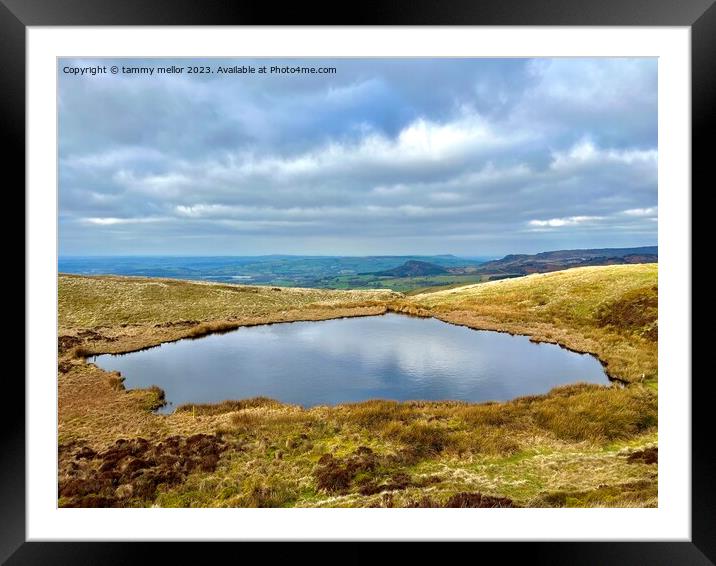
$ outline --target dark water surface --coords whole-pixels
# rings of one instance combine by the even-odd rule
[[[509,399],[524,395],[544,393],[556,386],[580,381],[605,384],[609,383],[601,364],[593,356],[574,353],[552,344],[532,344],[527,337],[487,331],[477,331],[429,319],[387,314],[388,315],[314,322],[295,322],[242,328],[193,340],[187,339],[124,355],[102,355],[89,359],[103,369],[122,372],[127,388],[143,388],[155,384],[165,390],[169,405],[161,411],[169,412],[182,403],[203,403],[262,396],[305,406],[359,401],[378,398],[400,400],[461,400],[474,402]]]

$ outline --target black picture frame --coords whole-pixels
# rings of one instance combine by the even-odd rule
[[[542,26],[549,25],[590,26],[686,26],[691,28],[692,71],[692,186],[703,185],[704,192],[711,159],[708,141],[713,137],[716,100],[716,7],[713,0],[534,0],[454,0],[440,3],[434,0],[388,1],[355,5],[353,10],[340,3],[312,2],[278,6],[268,2],[233,3],[227,0],[0,0],[0,92],[2,96],[0,130],[7,142],[1,157],[8,186],[25,186],[25,39],[27,26],[146,25],[478,25]],[[713,485],[716,471],[711,453],[712,431],[707,390],[709,374],[692,380],[692,537],[690,542],[489,543],[502,545],[489,548],[514,560],[523,558],[531,563],[570,564],[713,564],[716,560],[716,491]],[[207,560],[209,556],[195,545],[159,543],[25,542],[25,425],[24,386],[9,370],[4,385],[6,400],[0,432],[3,465],[0,469],[0,558],[10,564],[125,564],[137,559],[188,562],[197,551]],[[292,544],[292,548],[282,548],[281,556],[331,557],[363,563],[376,557],[373,547],[354,543],[355,550],[316,551],[311,545]],[[693,206],[695,193],[692,188],[692,226],[708,225],[707,208]],[[441,561],[462,555],[466,549],[454,544],[440,549]],[[712,300],[698,312],[705,319],[713,309]],[[692,277],[692,292],[707,283]],[[234,554],[237,560],[252,554]],[[702,240],[692,235],[694,246]]]

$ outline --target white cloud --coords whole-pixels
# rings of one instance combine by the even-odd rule
[[[79,168],[95,169],[104,168],[114,168],[129,164],[136,164],[137,162],[158,161],[165,159],[165,156],[159,151],[153,148],[133,146],[123,146],[104,151],[89,153],[81,155],[74,155],[60,159],[62,164],[70,167]]]
[[[115,217],[91,217],[80,219],[85,223],[104,226],[115,225],[121,225],[142,224],[160,222],[167,220],[167,218],[157,217],[119,218]]]
[[[625,210],[621,213],[628,216],[639,217],[649,217],[656,216],[658,211],[658,207],[650,207],[646,208],[636,208]]]
[[[528,224],[535,227],[548,227],[552,228],[570,226],[602,220],[603,218],[599,216],[570,216],[572,217],[556,218],[545,220],[530,220]]]
[[[393,138],[373,130],[365,131],[363,136],[357,141],[332,140],[316,148],[294,156],[258,156],[252,152],[235,153],[222,162],[213,161],[206,169],[207,174],[218,178],[238,180],[253,176],[264,176],[279,177],[285,180],[310,175],[325,175],[374,167],[397,169],[401,167],[454,160],[461,157],[476,156],[491,150],[508,147],[524,139],[524,132],[501,132],[494,128],[478,114],[464,114],[453,120],[442,123],[420,118],[407,125]],[[391,187],[375,187],[376,192],[390,192]]]
[[[550,166],[553,170],[570,170],[586,165],[603,164],[646,165],[656,170],[658,154],[656,149],[641,150],[637,149],[602,149],[597,147],[589,139],[584,139],[566,151],[552,152],[552,162]]]
[[[180,195],[183,190],[192,186],[192,179],[184,173],[176,172],[170,172],[159,174],[140,175],[131,170],[121,169],[115,173],[113,178],[119,185],[136,192],[160,198],[171,198]],[[179,163],[175,166],[181,166]]]

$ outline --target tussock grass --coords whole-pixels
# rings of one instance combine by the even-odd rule
[[[179,405],[175,410],[178,412],[189,412],[195,415],[218,415],[226,413],[230,413],[252,408],[275,407],[280,407],[282,404],[272,399],[265,397],[255,397],[242,400],[229,400],[213,404],[191,404],[191,403]]]
[[[344,404],[341,411],[338,414],[338,418],[345,422],[349,421],[367,429],[375,431],[383,430],[388,422],[406,422],[414,417],[414,412],[411,408],[411,403],[400,403],[395,401],[377,400],[372,400],[361,403],[356,403]]]
[[[393,439],[398,441],[408,450],[417,457],[425,457],[437,455],[443,452],[448,446],[453,444],[453,439],[447,430],[443,427],[421,422],[415,422],[410,424],[398,423],[391,423],[386,426],[383,434],[389,439]]]
[[[242,485],[241,494],[236,501],[237,506],[251,508],[274,508],[287,507],[298,498],[299,494],[298,482],[294,481],[287,481],[286,478],[274,475],[267,478],[261,478],[251,477],[244,481]]]
[[[132,506],[304,506],[654,506],[657,502],[657,270],[654,264],[575,269],[406,296],[385,291],[336,291],[238,286],[141,278],[60,276],[58,363],[59,433],[62,486],[72,485],[73,464],[92,453],[105,454],[122,438],[164,447],[169,441],[183,443],[197,434],[218,435],[222,450],[179,477],[162,468],[172,480],[132,493],[85,493],[82,500]],[[524,397],[507,402],[475,404],[450,401],[397,402],[382,400],[306,409],[263,398],[231,400],[216,404],[185,404],[168,416],[151,413],[164,400],[161,389],[124,390],[120,374],[108,374],[83,359],[92,354],[130,351],[172,340],[230,330],[243,325],[381,314],[387,310],[438,318],[456,324],[523,334],[598,355],[611,375],[632,382],[626,386],[572,385],[556,388],[546,395]],[[85,491],[93,485],[90,477],[81,479]],[[73,500],[60,498],[61,506]]]
[[[647,480],[638,480],[609,486],[600,486],[592,490],[577,490],[571,491],[559,490],[546,493],[535,498],[530,504],[535,507],[618,507],[622,508],[635,507],[643,507],[647,501],[649,506],[655,506],[657,502],[658,486],[655,482]]]
[[[562,440],[597,442],[628,438],[657,426],[657,402],[655,393],[649,389],[633,386],[625,391],[615,387],[583,387],[579,388],[571,387],[563,388],[556,394],[532,404],[531,410],[535,424],[553,433]]]
[[[580,385],[558,389],[554,395],[526,397],[504,404],[476,405],[455,402],[397,403],[380,401],[305,410],[287,406],[246,408],[230,414],[222,423],[221,436],[233,448],[214,474],[190,477],[186,483],[167,490],[157,500],[162,504],[177,506],[215,505],[228,506],[298,505],[303,506],[406,506],[424,504],[443,506],[458,493],[478,493],[508,497],[518,506],[566,506],[653,505],[656,481],[654,460],[634,457],[636,446],[651,445],[656,439],[656,425],[635,412],[623,411],[613,414],[610,398],[616,392],[630,391],[602,386]],[[543,419],[574,396],[577,406],[563,419]],[[590,429],[578,428],[580,412],[592,403]],[[634,385],[637,406],[653,392]],[[219,498],[219,486],[231,484],[230,496]],[[498,418],[498,408],[506,408],[507,417]],[[634,482],[643,482],[644,489],[633,490]]]
[[[399,403],[387,401],[373,401],[336,408],[337,417],[341,423],[359,427],[369,433],[397,443],[421,456],[449,453],[496,454],[508,455],[529,447],[529,437],[548,435],[555,442],[586,442],[597,445],[616,440],[627,439],[655,429],[657,424],[657,397],[651,389],[636,385],[627,388],[589,384],[576,384],[556,388],[546,395],[524,397],[502,403],[473,404],[452,402],[436,403]]]
[[[151,385],[148,389],[144,390],[148,393],[146,400],[146,405],[145,403],[146,410],[154,411],[166,405],[165,393],[163,389],[155,385]]]
[[[125,378],[118,373],[120,372],[111,372],[107,378],[107,382],[112,389],[120,391],[125,389],[124,382]]]

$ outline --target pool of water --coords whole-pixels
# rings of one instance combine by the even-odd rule
[[[164,344],[158,347],[122,355],[101,355],[88,359],[105,370],[122,372],[127,388],[142,388],[158,384],[165,392],[169,404],[160,411],[170,413],[178,404],[215,402],[261,396],[303,406],[326,405],[372,399],[498,401],[525,395],[544,393],[558,385],[577,382],[610,383],[602,367],[594,356],[575,353],[552,344],[534,344],[526,337],[488,331],[477,331],[432,319],[386,314],[387,315],[313,322],[296,322],[240,328],[231,332]]]

